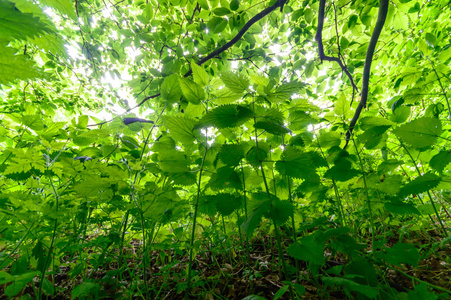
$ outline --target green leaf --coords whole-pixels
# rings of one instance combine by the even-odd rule
[[[216,174],[211,175],[210,180],[208,184],[212,190],[221,190],[225,189],[230,188],[238,190],[242,190],[242,185],[241,176],[232,168],[227,166],[217,169]]]
[[[201,101],[205,100],[205,93],[203,88],[198,84],[186,78],[180,78],[180,86],[183,94],[188,101],[196,105],[201,103]]]
[[[184,116],[162,116],[163,124],[168,128],[171,135],[174,139],[186,145],[191,145],[197,138],[195,132],[194,127],[197,122],[195,120],[188,118]]]
[[[239,105],[234,105],[230,104],[217,107],[214,109],[209,111],[198,123],[197,127],[202,127],[213,126],[220,129],[223,128],[228,128],[240,126],[250,119],[253,115],[252,110],[246,107]]]
[[[245,156],[245,152],[244,147],[240,144],[226,144],[222,145],[220,150],[218,154],[218,156],[224,164],[228,165],[229,166],[238,166],[241,161]]]
[[[245,234],[250,235],[253,233],[260,223],[262,218],[265,213],[267,213],[270,207],[270,201],[268,200],[263,202],[256,208],[254,210],[249,216],[247,220],[241,225],[241,227]]]
[[[302,178],[306,180],[315,180],[320,178],[316,172],[316,168],[312,161],[311,156],[303,151],[296,147],[291,146],[287,146],[283,152],[281,158],[281,160],[276,162],[275,167],[278,172],[285,176],[288,176],[294,178]]]
[[[193,78],[194,82],[202,86],[206,86],[209,84],[210,78],[209,76],[202,66],[197,65],[194,61],[193,63],[192,61],[191,66],[193,73]]]
[[[385,260],[387,263],[399,266],[402,266],[402,264],[409,264],[417,268],[419,262],[420,254],[418,249],[414,245],[399,242],[392,247],[386,250],[386,253],[378,252],[377,256],[381,259]]]
[[[335,146],[339,146],[341,143],[341,137],[339,133],[335,131],[331,131],[329,132],[321,133],[319,136],[319,144],[322,148],[327,149]]]
[[[277,88],[275,92],[268,95],[268,100],[276,103],[281,102],[286,100],[290,100],[292,95],[296,93],[299,93],[306,85],[307,84],[301,82],[295,81],[289,83],[283,84],[278,87]]]
[[[31,271],[33,272],[28,272],[23,274],[17,275],[14,276],[14,278],[13,283],[9,285],[5,288],[4,293],[6,296],[11,297],[16,296],[28,283],[32,281],[34,277],[39,276],[40,272],[38,271]]]
[[[359,135],[358,140],[363,143],[367,149],[375,149],[380,144],[383,139],[385,132],[392,126],[375,126],[377,127],[372,127],[366,130],[363,134]]]
[[[77,15],[76,15],[74,3],[70,0],[41,0],[43,1],[39,1],[46,6],[49,6],[55,9],[71,18],[71,19],[75,20],[77,19]]]
[[[306,129],[308,125],[315,124],[318,122],[316,118],[314,116],[303,111],[291,111],[288,118],[289,126],[292,130],[302,130]]]
[[[276,198],[272,200],[272,202],[269,211],[264,216],[272,220],[277,224],[275,225],[282,225],[292,216],[293,212],[293,206],[290,200],[280,200]]]
[[[434,144],[442,132],[442,126],[440,120],[436,118],[430,118],[424,117],[415,120],[406,124],[400,126],[393,131],[398,138],[402,141],[416,148],[422,148],[430,146]]]
[[[384,204],[385,209],[390,212],[394,214],[405,215],[411,214],[415,214],[419,215],[420,213],[417,208],[413,205],[408,203],[405,203],[399,200],[393,200],[389,202]]]
[[[163,83],[161,86],[161,90],[160,92],[163,99],[168,101],[169,103],[173,103],[180,100],[182,93],[179,81],[177,75],[173,74],[164,79]]]
[[[207,27],[214,33],[217,34],[222,32],[226,27],[228,23],[224,18],[218,17],[214,17],[207,23]]]
[[[425,38],[425,39],[427,43],[430,47],[435,47],[437,40],[436,42],[436,38],[435,35],[434,35],[430,33],[426,33]]]
[[[361,175],[360,171],[352,168],[352,163],[346,157],[342,156],[335,161],[334,166],[325,172],[324,177],[333,179],[337,181],[346,181]]]
[[[73,300],[80,297],[93,297],[93,296],[98,294],[101,288],[99,284],[92,282],[86,282],[86,281],[81,284],[75,287],[72,291],[71,296],[71,300]]]
[[[18,9],[15,6],[12,2],[6,1],[0,1],[0,40],[10,41],[13,39],[19,39],[24,40],[27,38],[35,37],[45,33],[48,29],[46,24],[42,22],[39,18],[29,13],[23,13]]]
[[[438,185],[441,181],[440,177],[432,173],[426,173],[426,174],[419,176],[410,182],[401,189],[400,194],[401,195],[405,197],[406,196],[414,194],[420,194],[430,190],[438,186]]]
[[[325,263],[325,259],[323,251],[324,245],[318,242],[313,235],[309,235],[303,237],[298,240],[298,242],[294,243],[288,248],[288,252],[290,256],[296,259],[302,260],[316,265],[322,265]]]
[[[445,62],[451,57],[451,45],[448,45],[449,47],[441,51],[441,53],[440,53],[438,58],[439,60],[440,61],[444,63]]]
[[[281,287],[275,294],[273,298],[273,300],[277,300],[285,294],[288,290],[290,286],[289,285],[285,285]]]
[[[429,163],[430,167],[434,169],[440,173],[442,173],[446,166],[450,163],[451,163],[451,150],[445,150],[441,151],[432,157]]]
[[[227,88],[233,92],[237,94],[241,94],[247,90],[249,86],[249,79],[239,74],[228,71],[229,72],[224,72],[220,74],[220,78]]]
[[[227,88],[223,88],[219,90],[214,92],[214,94],[212,94],[210,98],[214,103],[222,105],[225,104],[229,104],[241,98],[241,94],[238,94],[234,92]]]
[[[240,0],[231,0],[231,1],[229,6],[231,10],[235,11],[239,8],[240,2]]]
[[[218,193],[220,194],[213,195],[210,197],[215,197],[216,207],[219,213],[224,216],[228,216],[241,207],[242,202],[241,197],[237,197],[231,194],[223,193]]]
[[[0,40],[0,84],[6,85],[11,83],[16,80],[22,80],[38,78],[46,76],[44,72],[35,66],[34,62],[28,58],[24,55],[16,55],[16,50],[9,47],[5,47]]]
[[[189,161],[185,155],[184,153],[177,151],[169,151],[165,152],[159,153],[160,159],[159,165],[162,171],[170,173],[181,173],[188,172],[189,170]]]
[[[227,15],[231,13],[230,10],[224,7],[221,7],[213,9],[213,13],[218,16],[222,16]]]
[[[391,126],[396,124],[391,121],[383,118],[377,117],[365,117],[360,120],[360,125],[362,130],[367,130],[373,127],[386,126],[390,127]]]
[[[326,285],[330,286],[337,285],[345,287],[347,290],[361,293],[362,294],[371,299],[372,299],[376,298],[379,293],[377,289],[373,287],[370,286],[357,283],[356,282],[349,279],[338,277],[330,277],[322,276],[321,279]]]
[[[283,126],[279,124],[273,122],[263,121],[259,121],[254,124],[254,128],[258,129],[262,129],[269,133],[276,135],[283,135],[291,132],[292,131]]]

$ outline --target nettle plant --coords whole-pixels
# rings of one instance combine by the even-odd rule
[[[354,1],[224,1],[162,0],[105,2],[101,1],[0,1],[0,71],[1,97],[0,142],[0,283],[6,297],[50,298],[65,295],[75,298],[128,297],[158,298],[171,291],[191,297],[205,297],[215,290],[204,276],[197,257],[210,252],[218,269],[224,268],[223,259],[244,265],[243,279],[254,281],[252,250],[259,239],[273,239],[272,263],[278,266],[283,286],[270,297],[302,297],[307,282],[317,288],[318,298],[339,291],[341,296],[377,299],[415,299],[447,297],[451,291],[405,272],[405,266],[417,268],[420,261],[435,251],[449,246],[450,198],[451,187],[449,138],[451,111],[449,104],[451,76],[450,3],[406,0]],[[412,280],[411,289],[396,289],[385,275],[391,269]],[[427,230],[435,232],[428,245],[408,242],[403,237]],[[58,285],[62,273],[75,288]],[[163,281],[154,282],[154,266],[158,265]],[[114,113],[110,120],[99,119],[100,111]],[[187,267],[179,274],[170,270],[180,263]],[[343,262],[330,263],[339,256]],[[263,298],[252,294],[247,299]]]

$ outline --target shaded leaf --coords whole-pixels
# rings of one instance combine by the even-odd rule
[[[199,122],[195,127],[202,127],[213,126],[220,129],[240,126],[250,119],[253,115],[252,111],[248,108],[243,106],[230,104],[217,107],[214,109],[209,111]]]

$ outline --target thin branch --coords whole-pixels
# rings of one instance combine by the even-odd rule
[[[237,34],[237,35],[224,45],[218,48],[202,59],[196,64],[201,65],[206,62],[222,53],[228,49],[241,39],[241,38],[250,28],[254,24],[278,8],[282,11],[284,6],[289,0],[277,0],[275,4],[263,10],[248,21]],[[143,105],[147,101],[159,97],[162,93],[158,93],[153,95],[146,97],[135,106],[129,109],[124,113],[120,115],[126,114],[134,109]],[[93,125],[102,125],[111,121],[120,116],[118,116],[110,120]],[[193,73],[191,68],[183,77],[187,77]]]
[[[355,91],[359,91],[354,81],[352,76],[348,70],[346,65],[341,59],[336,57],[326,56],[324,52],[324,47],[322,39],[322,33],[324,25],[325,13],[325,0],[320,0],[319,12],[318,21],[317,32],[315,38],[317,42],[318,46],[318,51],[321,61],[330,61],[337,62],[341,68],[344,73],[346,74],[350,81],[353,88],[353,94],[352,99],[354,99]],[[337,40],[338,38],[338,31],[337,33]],[[338,56],[341,56],[340,52]],[[335,21],[336,23],[336,18]]]
[[[347,147],[355,125],[361,113],[362,109],[366,107],[368,95],[369,87],[369,80],[372,60],[378,40],[386,20],[389,4],[389,0],[379,0],[379,7],[378,16],[375,27],[370,40],[367,51],[365,60],[362,81],[362,87],[361,98],[354,115],[351,121],[348,129],[346,133],[346,143],[344,147],[345,148]]]

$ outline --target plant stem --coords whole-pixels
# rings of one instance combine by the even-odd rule
[[[372,210],[367,183],[366,175],[361,157],[355,141],[353,137],[351,136],[359,161],[359,164],[362,172],[365,190],[365,191],[370,218],[371,233],[372,237],[372,246],[371,244],[372,251],[372,255],[374,255],[375,251],[374,252],[375,236],[375,229]]]

